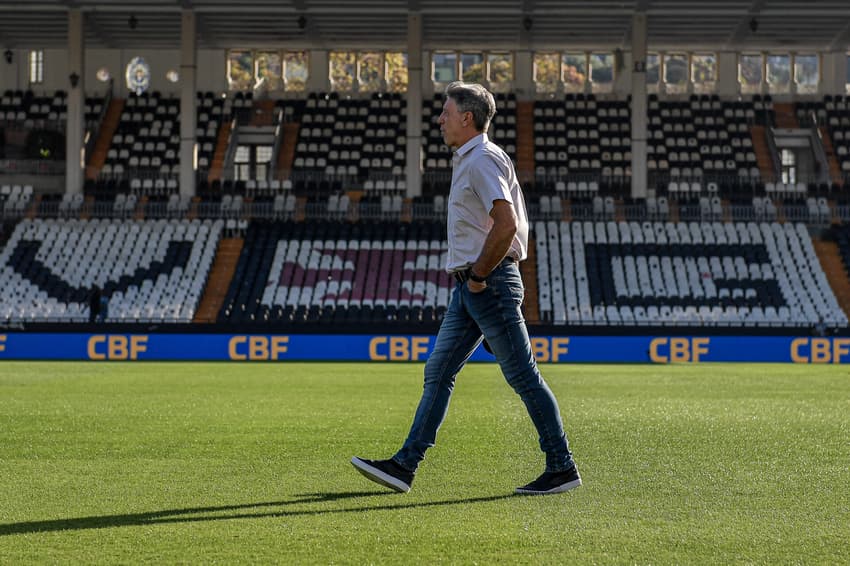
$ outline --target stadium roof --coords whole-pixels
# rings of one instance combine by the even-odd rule
[[[846,50],[850,44],[850,0],[535,0],[41,0],[0,0],[0,45],[4,48],[64,48],[67,44],[67,10],[77,7],[85,13],[85,37],[88,48],[180,48],[180,10],[191,9],[197,13],[198,48],[276,47],[285,48],[380,48],[404,50],[407,45],[407,15],[415,11],[422,15],[424,48],[544,49],[577,47],[625,48],[630,46],[632,14],[644,10],[648,20],[649,49],[730,50],[788,49]],[[137,25],[131,30],[131,15]]]

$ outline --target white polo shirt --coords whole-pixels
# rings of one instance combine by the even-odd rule
[[[518,220],[518,226],[508,254],[521,261],[527,257],[528,229],[528,220],[523,193],[517,179],[515,169],[508,155],[497,145],[489,141],[487,135],[483,133],[474,137],[457,149],[453,157],[453,174],[447,209],[448,223],[448,252],[446,270],[452,272],[469,266],[477,260],[493,223],[489,214],[495,200],[505,200],[513,204]]]

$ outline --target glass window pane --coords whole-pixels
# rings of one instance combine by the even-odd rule
[[[255,60],[255,75],[256,79],[255,88],[267,90],[279,90],[283,87],[282,74],[282,62],[279,52],[257,52]]]
[[[372,92],[381,90],[382,84],[381,67],[382,69],[381,54],[376,52],[368,52],[366,53],[360,53],[358,57],[358,66],[359,88],[360,91]]]
[[[485,77],[485,67],[483,54],[479,53],[461,53],[461,72],[462,80],[466,82],[481,83]]]
[[[490,89],[495,92],[510,92],[513,79],[513,59],[510,53],[488,53]]]
[[[691,61],[691,79],[693,83],[694,92],[701,93],[709,93],[715,90],[717,78],[717,59],[716,54],[693,54]]]
[[[773,54],[767,56],[767,77],[768,89],[770,93],[786,93],[790,91],[791,72],[790,61],[790,55],[784,54]]]
[[[433,54],[432,64],[433,66],[433,74],[432,79],[438,83],[449,83],[457,80],[457,68],[456,70],[457,57],[456,53],[440,53],[438,52]]]
[[[587,79],[587,62],[585,53],[564,53],[562,59],[562,78],[566,92],[584,92],[585,86]]]
[[[44,53],[42,50],[30,51],[30,83],[43,83],[43,59]]]
[[[250,146],[238,145],[234,160],[237,163],[246,163],[250,162]]]
[[[781,172],[782,182],[788,184],[796,184],[796,156],[792,150],[786,149],[781,149]]]
[[[331,88],[335,91],[349,92],[353,90],[354,86],[354,80],[356,69],[356,57],[354,52],[331,52],[329,56],[330,76]]]
[[[664,81],[666,85],[666,91],[669,93],[683,93],[687,92],[688,78],[688,58],[686,54],[667,54],[664,58]]]
[[[847,56],[847,81],[844,85],[844,92],[848,94],[850,94],[850,53],[848,53]]]
[[[848,55],[847,53],[846,64],[846,78],[847,76],[845,87],[845,92],[850,95],[850,52]]]
[[[259,145],[261,146],[256,146],[256,163],[270,163],[273,150],[273,146]]]
[[[284,72],[285,86],[286,90],[291,91],[304,91],[306,88],[306,84],[309,74],[309,70],[307,57],[307,53],[303,51],[287,52],[284,55],[284,62],[285,68]]]
[[[659,88],[660,74],[660,56],[656,53],[648,53],[646,60],[646,83],[648,92],[653,93],[657,93]]]
[[[537,92],[549,93],[556,92],[559,84],[560,68],[560,56],[556,53],[534,53],[534,78]]]
[[[406,92],[408,87],[408,60],[407,53],[389,52],[385,54],[387,90],[391,92]]]
[[[593,92],[609,92],[613,89],[614,71],[614,55],[611,53],[592,53],[590,56],[590,74]]]
[[[803,94],[813,94],[817,92],[819,77],[819,57],[815,54],[795,55],[794,76],[797,87],[797,92]]]
[[[741,92],[744,94],[755,94],[761,92],[762,72],[762,56],[759,54],[745,54],[740,56],[739,63],[739,82],[741,86]]]
[[[253,58],[251,50],[231,50],[228,54],[228,81],[230,90],[250,90],[254,87],[253,64]]]

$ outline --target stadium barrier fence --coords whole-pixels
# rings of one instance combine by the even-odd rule
[[[0,360],[185,361],[358,361],[424,362],[434,347],[434,335],[393,334],[388,335],[256,334],[52,333],[8,333],[0,334]],[[765,363],[842,364],[850,362],[850,337],[790,336],[689,336],[685,335],[599,336],[531,336],[531,345],[539,363],[660,363],[751,362]],[[493,357],[480,346],[470,359],[474,362],[495,362]]]

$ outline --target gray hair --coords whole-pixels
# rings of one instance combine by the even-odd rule
[[[460,112],[471,112],[476,130],[484,133],[489,127],[490,122],[496,111],[494,96],[485,88],[479,84],[473,83],[465,83],[461,81],[451,82],[446,88],[445,95],[449,98],[453,99]]]

